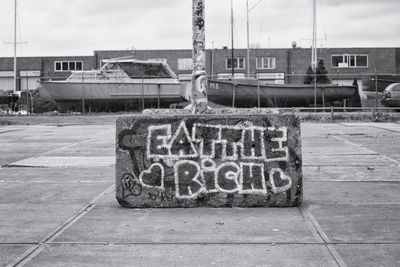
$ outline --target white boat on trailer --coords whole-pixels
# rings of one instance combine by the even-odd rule
[[[153,101],[175,103],[187,100],[187,85],[182,83],[178,80],[177,76],[167,64],[163,62],[153,61],[145,61],[139,60],[122,58],[124,59],[115,59],[103,60],[104,64],[99,70],[81,71],[74,71],[66,80],[58,81],[52,80],[40,82],[39,94],[43,97],[50,97],[58,102],[69,101],[79,101],[85,98],[85,101],[96,100],[146,99],[152,99]]]

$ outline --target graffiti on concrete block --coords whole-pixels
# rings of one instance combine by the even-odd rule
[[[123,197],[125,198],[129,196],[137,196],[141,195],[142,191],[142,185],[136,181],[134,177],[130,174],[124,174],[121,180],[122,188],[123,191],[122,192]]]
[[[166,186],[167,173],[175,193],[174,198],[179,199],[194,199],[200,196],[214,193],[266,195],[270,192],[277,193],[285,192],[292,187],[292,178],[279,166],[289,163],[289,153],[287,143],[287,127],[266,127],[256,126],[251,122],[245,121],[235,125],[192,123],[189,128],[184,120],[177,123],[171,124],[151,125],[147,127],[147,134],[140,139],[145,141],[143,157],[150,165],[140,171],[135,179],[129,176],[124,176],[122,180],[125,196],[141,194],[142,188],[154,189],[158,192],[171,192],[171,187]],[[171,194],[151,193],[150,199],[170,199]],[[122,137],[122,140],[131,140],[132,138]]]

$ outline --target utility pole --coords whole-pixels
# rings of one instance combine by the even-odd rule
[[[192,13],[193,28],[193,48],[192,53],[193,57],[193,61],[192,84],[191,93],[192,113],[197,114],[204,113],[207,109],[208,102],[207,95],[207,76],[206,71],[205,36],[205,9],[204,0],[192,0],[193,8],[192,6],[193,15]]]

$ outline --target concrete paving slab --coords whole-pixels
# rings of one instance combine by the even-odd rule
[[[60,143],[54,143],[48,142],[44,143],[28,142],[20,143],[22,142],[14,142],[4,141],[0,140],[0,143],[1,151],[6,153],[9,151],[28,151],[36,150],[39,148],[42,150],[52,150],[61,147],[70,145],[73,143],[68,143],[64,142]]]
[[[307,138],[308,137],[335,136],[347,135],[354,136],[385,136],[396,135],[400,134],[400,132],[393,131],[385,127],[379,128],[375,126],[377,124],[369,123],[333,123],[312,123],[306,122],[302,124],[302,136]],[[378,126],[382,126],[383,124],[379,122]],[[323,125],[323,127],[320,126]]]
[[[52,126],[1,126],[1,133],[0,135],[2,139],[7,139],[11,140],[22,139],[28,137],[42,134],[51,132],[56,127]]]
[[[309,154],[304,154],[303,159],[303,166],[389,166],[394,164],[393,162],[384,157],[380,155],[341,155],[339,156],[326,154],[326,155],[313,154],[307,153]]]
[[[59,150],[46,154],[47,156],[58,157],[94,157],[99,155],[113,157],[115,158],[115,150],[112,150],[108,148],[87,148],[83,149],[79,144],[79,146],[75,146],[70,148]]]
[[[114,142],[98,142],[94,140],[90,142],[85,142],[79,143],[75,145],[70,146],[46,153],[47,156],[90,156],[88,157],[101,155],[104,156],[115,156],[115,146]]]
[[[397,130],[399,125],[373,124],[302,123],[302,134],[303,154],[308,157],[305,162],[325,163],[318,166],[303,166],[305,207],[314,221],[302,217],[297,209],[255,209],[248,212],[242,209],[166,210],[133,210],[120,208],[116,201],[114,192],[110,191],[57,237],[54,241],[74,243],[45,243],[41,252],[29,262],[27,266],[134,265],[256,265],[337,266],[333,259],[312,228],[313,222],[327,240],[341,244],[327,246],[335,249],[348,266],[400,266],[400,232],[399,228],[400,216],[399,192],[400,166],[393,161],[400,158],[397,147],[400,134]],[[79,167],[29,168],[0,168],[0,265],[6,264],[26,251],[32,246],[19,244],[37,242],[61,225],[113,182],[115,175],[114,166],[98,167]],[[62,125],[62,127],[52,126],[0,126],[0,145],[0,158],[13,162],[37,155],[30,154],[29,148],[45,150],[43,156],[91,157],[104,156],[114,156],[115,125]],[[376,155],[370,153],[379,153],[382,161],[375,162]],[[46,147],[47,143],[56,146],[55,151],[50,147]],[[105,242],[106,245],[84,242]],[[322,160],[331,160],[328,164]],[[340,165],[330,165],[336,162]]]
[[[400,244],[389,244],[391,245],[383,244],[348,244],[344,245],[336,245],[335,248],[339,252],[343,259],[346,263],[348,267],[370,266],[373,267],[377,266],[388,267],[400,266]]]
[[[303,137],[303,135],[301,139],[302,143],[302,146],[309,146],[314,147],[322,145],[336,145],[343,144],[343,142],[332,137],[333,136],[329,136],[311,137]]]
[[[301,128],[302,139],[303,138],[305,138],[314,137],[312,138],[324,136],[331,134],[342,134],[342,127],[340,127],[335,123],[323,123],[324,127],[320,127],[322,123],[316,123],[309,122],[305,123],[302,123]]]
[[[400,153],[394,153],[396,154],[388,153],[384,153],[385,155],[386,156],[391,159],[397,162],[399,162],[399,167],[400,165]]]
[[[46,151],[46,149],[36,149],[34,150],[29,152],[27,151],[12,151],[4,153],[2,151],[0,154],[0,168],[3,167],[4,167],[14,162],[22,160],[28,157],[32,157],[40,153],[42,153]]]
[[[328,181],[320,182],[310,181],[306,180],[304,183],[304,201],[309,205],[334,204],[351,204],[355,205],[364,204],[400,204],[400,179],[397,183],[375,182],[326,182]]]
[[[72,183],[55,182],[37,183],[33,182],[13,183],[1,183],[0,192],[0,204],[45,204],[49,203],[56,204],[78,204],[82,205],[89,203],[94,198],[111,186],[114,182],[110,181],[110,182],[104,182],[98,183],[94,182],[88,183],[82,183],[78,182]]]
[[[400,205],[396,204],[353,205],[349,204],[336,204],[334,205],[311,205],[309,209],[323,230],[332,242],[337,242],[352,243],[356,242],[363,243],[380,243],[395,242],[400,243],[400,229],[399,225],[400,219]]]
[[[395,154],[399,155],[400,153],[400,135],[398,139],[388,140],[386,138],[386,140],[378,138],[370,138],[356,139],[345,137],[341,137],[353,143],[363,147],[369,150],[377,152],[385,155],[388,154]]]
[[[38,242],[59,225],[65,221],[78,211],[84,205],[80,204],[70,205],[72,204],[54,204],[50,203],[44,204],[8,204],[0,204],[0,213],[2,217],[0,221],[0,243],[31,243]]]
[[[43,143],[47,143],[49,142],[54,143],[76,143],[81,142],[86,140],[90,140],[90,138],[81,136],[69,136],[63,135],[57,136],[53,133],[51,133],[47,135],[38,136],[34,136],[26,138],[22,139],[24,140],[20,140],[17,142],[28,142]]]
[[[324,144],[326,145],[317,144],[313,143],[313,145],[306,144],[304,145],[302,150],[303,154],[315,154],[322,155],[326,154],[341,155],[378,155],[380,154],[376,152],[366,148],[356,147],[353,145],[344,143],[340,144]]]
[[[55,242],[112,242],[147,243],[155,242],[168,243],[249,243],[296,242],[306,243],[316,241],[312,233],[307,227],[297,208],[273,209],[261,208],[257,209],[251,208],[212,209],[208,208],[184,209],[148,209],[140,210],[121,208],[116,204],[108,206],[104,205],[97,206],[57,238]]]
[[[385,166],[368,165],[364,166],[303,166],[303,176],[304,180],[323,181],[400,181],[400,167],[392,165],[390,166]]]
[[[9,164],[9,166],[19,167],[23,166],[28,167],[62,167],[66,168],[67,167],[87,167],[85,168],[102,167],[111,166],[115,164],[115,157],[111,156],[97,157],[56,157],[41,156],[37,157],[33,157],[25,159]]]
[[[155,244],[151,245],[96,245],[92,246],[80,245],[52,245],[47,246],[41,253],[29,262],[28,266],[316,266],[320,267],[327,266],[337,266],[324,251],[323,246],[315,245],[247,245],[243,244],[235,245],[224,244],[218,245],[203,244],[197,245],[193,245],[189,244],[181,245],[176,244],[166,245]]]
[[[22,143],[14,142],[6,143],[0,142],[1,152],[1,156],[2,162],[1,166],[3,166],[25,158],[39,155],[48,151],[51,151],[60,148],[60,147],[70,145],[70,143],[42,143],[44,144],[36,143]]]
[[[370,122],[366,123],[358,122],[356,123],[350,122],[348,123],[342,123],[342,125],[353,127],[374,127],[397,132],[400,132],[400,124],[398,123],[387,123],[389,122],[381,123],[376,123]]]
[[[16,245],[10,244],[4,245],[6,244],[0,244],[0,266],[6,266],[11,263],[14,259],[21,255],[31,247],[33,246],[31,245]]]
[[[31,182],[42,183],[74,183],[78,182],[82,183],[93,182],[114,182],[115,178],[115,170],[112,165],[107,167],[85,168],[68,167],[68,169],[64,168],[20,168],[16,167],[8,168],[0,168],[0,183],[8,183],[6,182],[17,183]]]

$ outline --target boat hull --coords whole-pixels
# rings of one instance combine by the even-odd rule
[[[209,101],[226,106],[245,107],[256,107],[260,101],[260,107],[292,107],[309,106],[314,104],[314,94],[316,93],[317,104],[321,104],[350,98],[356,95],[358,88],[351,86],[343,86],[329,85],[317,86],[315,93],[314,85],[270,84],[263,83],[258,86],[257,81],[235,80],[231,81],[221,80],[209,80],[208,97]]]
[[[183,99],[185,95],[185,87],[180,83],[101,83],[82,83],[59,81],[40,82],[39,94],[43,97],[51,98],[57,101],[63,101],[80,100],[84,99],[89,100],[101,100],[124,99],[179,99]]]

